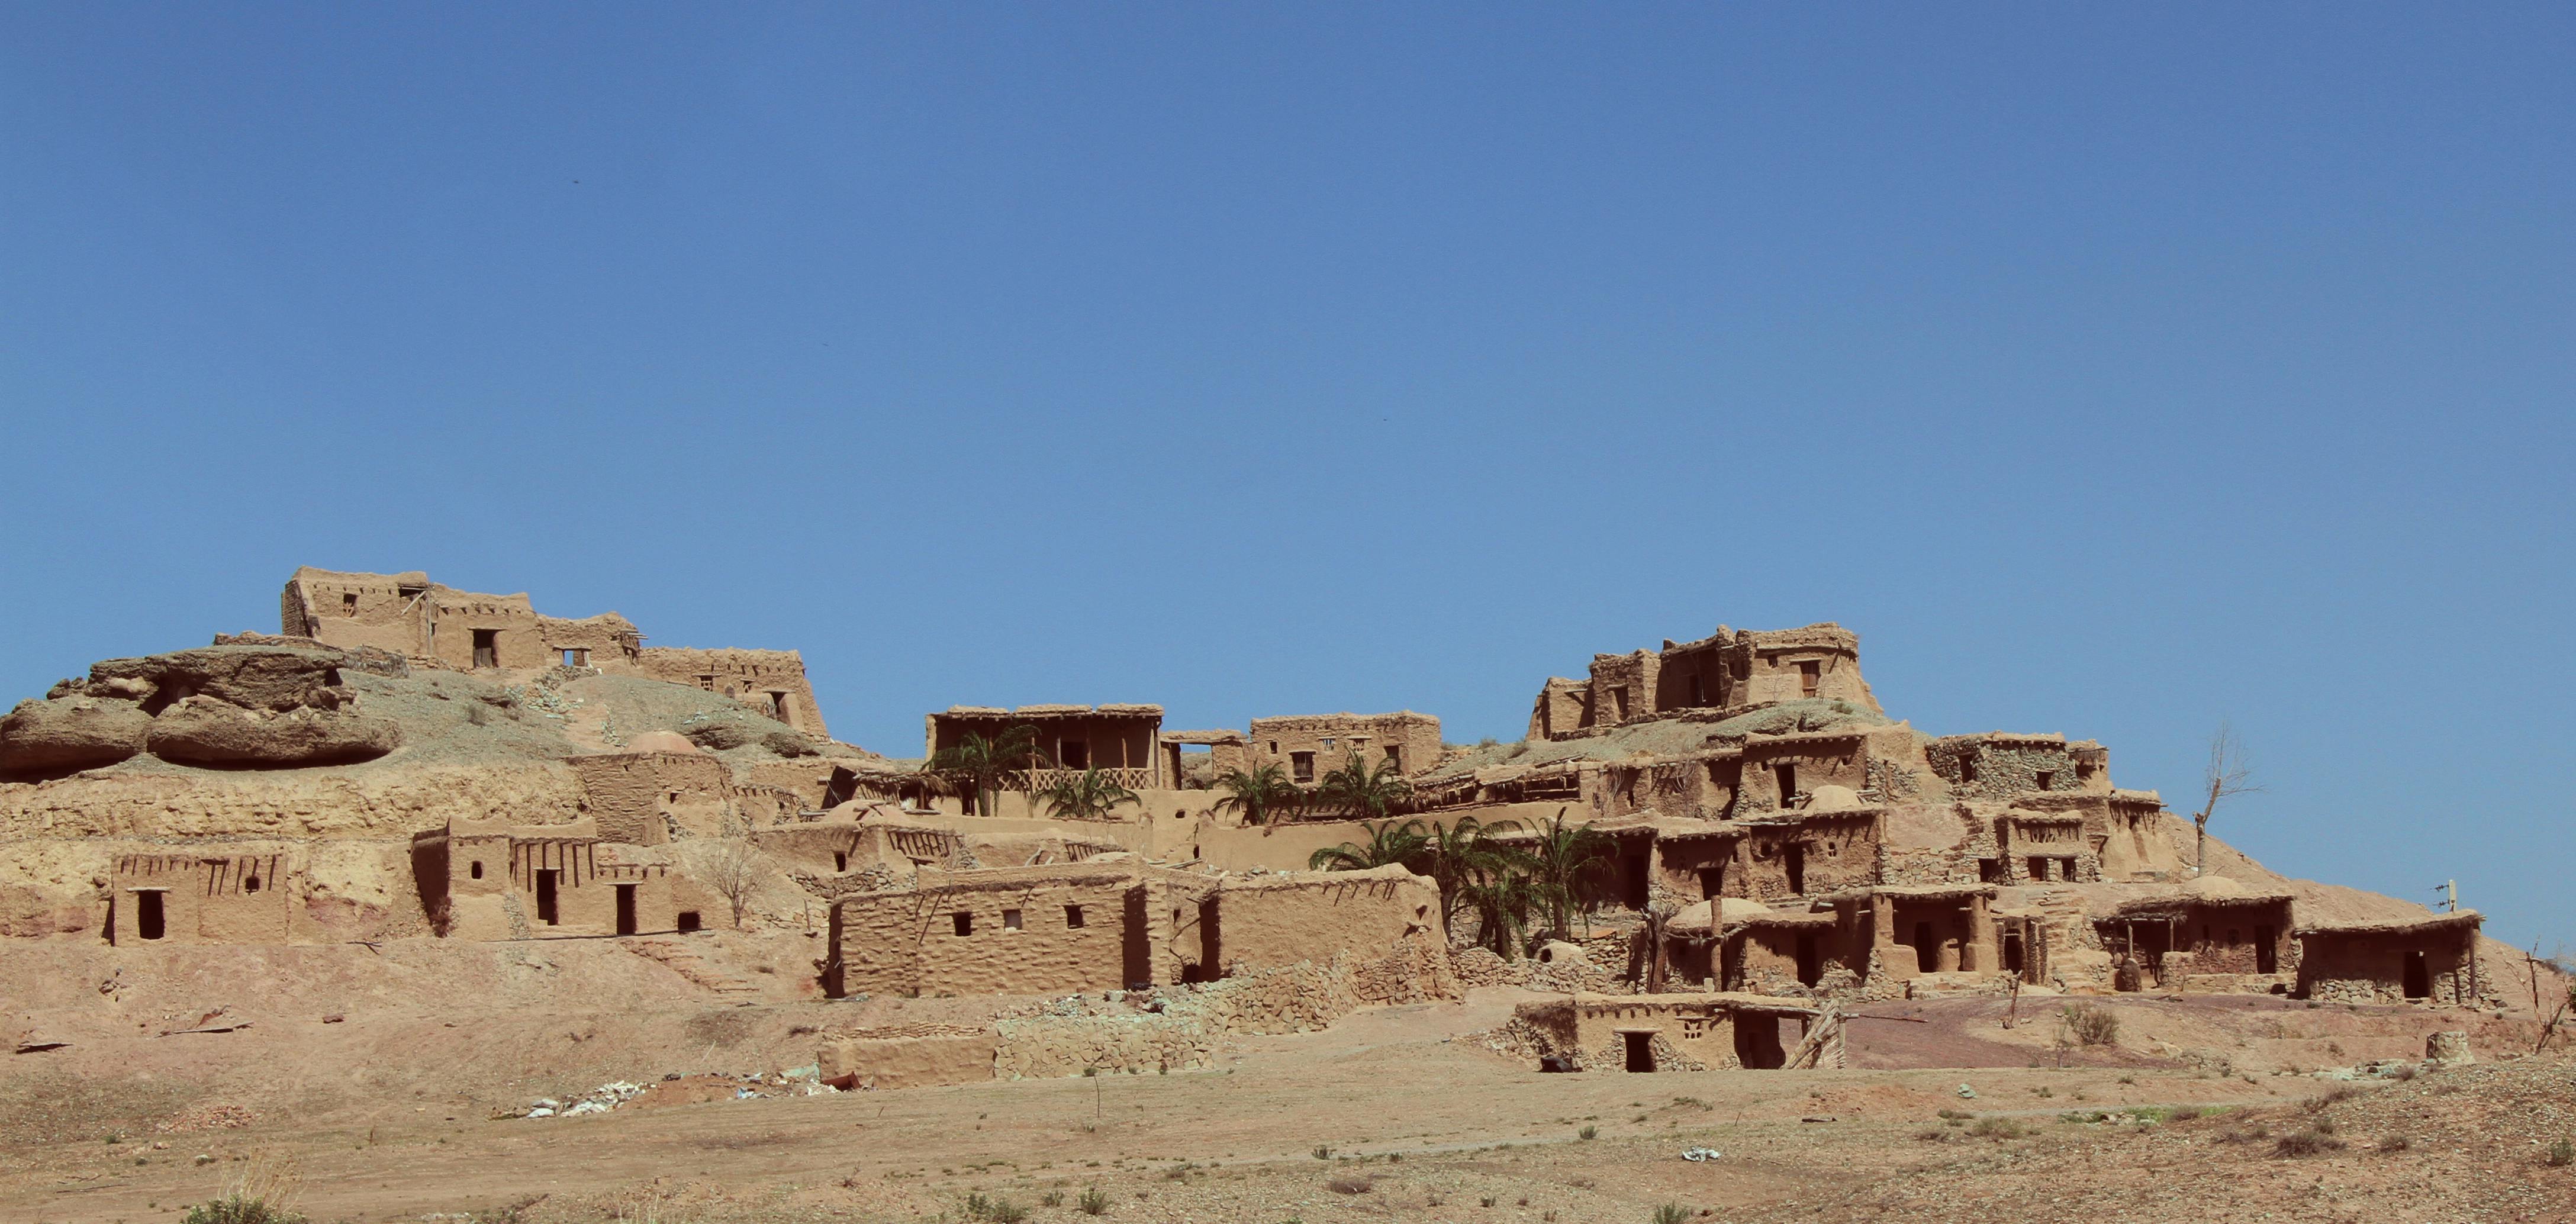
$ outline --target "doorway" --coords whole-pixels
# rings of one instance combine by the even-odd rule
[[[1821,979],[1821,960],[1815,934],[1801,933],[1796,937],[1795,954],[1797,978],[1802,986],[1815,987]]]
[[[2405,998],[2412,1000],[2429,998],[2431,993],[2430,973],[2426,953],[2422,951],[2414,951],[2406,954],[2403,972],[2403,993]]]
[[[620,935],[632,935],[638,932],[637,901],[637,890],[639,886],[634,884],[620,884],[615,886],[616,894],[616,933]]]
[[[1781,1039],[1781,1025],[1783,1017],[1769,1013],[1737,1012],[1733,1022],[1734,1046],[1740,1065],[1747,1070],[1780,1069],[1787,1062],[1787,1050]]]
[[[1791,763],[1781,763],[1773,765],[1777,794],[1777,806],[1783,810],[1793,807],[1793,799],[1797,792],[1796,766]]]
[[[2262,974],[2272,974],[2277,972],[2277,954],[2274,928],[2268,925],[2256,925],[2255,930],[2257,973]]]
[[[144,940],[158,940],[164,937],[165,929],[164,893],[159,890],[142,890],[133,893],[136,903],[137,935]]]
[[[1935,940],[1930,921],[1918,921],[1914,929],[1913,943],[1915,947],[1918,971],[1928,973],[1937,971],[1939,966],[1938,945]]]
[[[1697,873],[1702,890],[1703,899],[1716,899],[1722,896],[1724,868],[1720,865],[1700,868]]]
[[[1806,891],[1805,870],[1805,849],[1803,843],[1793,842],[1783,847],[1783,864],[1789,892],[1793,895],[1804,895]]]
[[[1626,1032],[1621,1034],[1624,1042],[1625,1070],[1634,1073],[1650,1073],[1656,1070],[1652,1046],[1652,1032]]]
[[[497,658],[497,630],[477,629],[471,631],[473,647],[473,666],[478,669],[497,668],[499,664]]]
[[[557,887],[558,869],[540,869],[535,872],[537,916],[540,922],[548,926],[559,925]]]

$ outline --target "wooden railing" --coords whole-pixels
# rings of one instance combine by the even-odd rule
[[[1033,792],[1054,784],[1059,780],[1079,778],[1085,771],[1059,768],[1010,771],[1000,775],[1000,786],[1004,789]],[[1145,767],[1102,767],[1097,770],[1103,779],[1132,790],[1151,788],[1155,782],[1153,770]]]

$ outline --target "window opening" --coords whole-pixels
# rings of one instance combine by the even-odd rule
[[[835,851],[833,855],[836,872],[845,872],[848,868],[848,852]]]
[[[685,910],[677,912],[675,924],[678,931],[684,933],[696,932],[702,929],[702,920],[698,911],[692,910]]]
[[[1082,905],[1069,904],[1064,907],[1065,917],[1065,923],[1068,929],[1082,929],[1085,925],[1085,917]]]
[[[1312,782],[1315,778],[1315,753],[1308,751],[1290,753],[1293,780],[1302,783]]]
[[[1004,909],[1002,913],[1002,925],[1005,930],[1018,930],[1023,929],[1022,911],[1018,909]]]
[[[484,871],[482,862],[477,860],[470,862],[469,870],[469,878],[478,880],[483,878]]]
[[[1089,768],[1088,741],[1079,739],[1064,739],[1059,741],[1057,759],[1063,768],[1077,770]]]
[[[973,928],[973,914],[966,912],[957,912],[952,915],[953,934],[957,936],[971,936]]]
[[[1980,883],[1997,884],[2009,883],[2003,862],[1994,858],[1982,858],[1978,860]]]
[[[243,888],[246,893],[254,894],[260,891],[263,882],[256,874],[246,875],[243,884]]]
[[[1387,763],[1400,773],[1403,769],[1401,750],[1400,746],[1391,745],[1384,748],[1384,756]]]
[[[2035,775],[2036,789],[2044,791],[2053,789],[2055,771],[2038,771]]]
[[[347,617],[357,616],[359,599],[357,593],[344,593],[342,597],[342,616]]]
[[[567,648],[562,651],[562,662],[565,667],[588,667],[588,650],[584,648]]]
[[[1970,755],[1963,755],[1958,758],[1960,779],[1963,784],[1972,784],[1978,780],[1978,764],[1976,758]]]

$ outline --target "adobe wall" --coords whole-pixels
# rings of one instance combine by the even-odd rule
[[[127,854],[116,859],[100,929],[113,944],[289,943],[292,893],[284,855],[226,856]],[[159,898],[159,934],[146,931],[146,894]]]
[[[1362,960],[1385,956],[1411,937],[1445,948],[1438,888],[1431,880],[1397,865],[1363,871],[1329,872],[1227,879],[1214,890],[1216,963],[1226,975],[1282,967],[1305,960],[1324,961],[1346,954]]]
[[[2428,991],[2422,1001],[2444,1006],[2478,1006],[2482,992],[2471,952],[2477,935],[2475,925],[2421,931],[2304,931],[2297,934],[2301,947],[2295,992],[2299,997],[2333,1003],[2408,1003],[2405,983],[2408,959],[2418,954],[2423,957]]]
[[[1345,713],[1327,715],[1257,718],[1251,721],[1248,745],[1254,765],[1273,763],[1289,769],[1295,753],[1312,753],[1317,776],[1340,765],[1357,744],[1372,768],[1393,749],[1399,770],[1408,775],[1419,774],[1439,765],[1442,753],[1439,719],[1433,716],[1403,711],[1368,715]]]
[[[1112,705],[1096,707],[1064,706],[1030,706],[1009,710],[985,707],[957,707],[925,716],[925,757],[934,757],[943,749],[954,746],[970,734],[994,738],[1023,723],[1035,730],[1038,748],[1051,762],[1064,763],[1070,743],[1079,742],[1089,767],[1143,771],[1148,786],[1167,786],[1171,780],[1161,777],[1162,766],[1157,748],[1162,714],[1159,705]],[[1131,789],[1145,789],[1130,782]]]
[[[1554,676],[1546,681],[1534,702],[1526,739],[1543,740],[1556,733],[1575,730],[1593,725],[1591,715],[1590,688],[1588,682]]]
[[[1695,1071],[1746,1068],[1737,1050],[1737,1023],[1778,1025],[1785,1011],[1763,1008],[1763,1001],[1736,994],[1670,994],[1625,996],[1585,994],[1522,1004],[1515,1010],[1515,1022],[1540,1055],[1572,1058],[1581,1070],[1619,1073],[1626,1068],[1626,1033],[1646,1033],[1656,1071]]]
[[[1151,891],[1132,869],[1072,870],[1048,867],[953,874],[924,870],[924,886],[902,892],[847,897],[835,903],[829,919],[825,992],[836,997],[859,993],[900,995],[1045,994],[1112,990],[1146,978],[1129,975],[1147,964]]]
[[[991,1030],[925,1023],[867,1032],[824,1042],[817,1060],[821,1080],[847,1090],[912,1088],[987,1081],[993,1079],[998,1035]]]
[[[2107,791],[2107,770],[2089,776],[2078,773],[2078,755],[2061,735],[2023,735],[1983,734],[1942,737],[1925,746],[1924,753],[1930,769],[1953,797],[1971,799],[2010,799],[2035,793],[2101,793]]]
[[[730,767],[721,758],[699,753],[644,752],[591,754],[571,757],[567,762],[583,785],[583,812],[596,823],[602,840],[648,846],[667,843],[673,828],[698,836],[723,836],[742,831],[731,797],[733,781]]]
[[[625,670],[648,678],[692,686],[723,695],[818,739],[829,738],[826,725],[809,683],[800,651],[730,648],[645,647]]]
[[[633,897],[634,933],[668,932],[683,927],[682,914],[694,915],[699,926],[721,920],[719,897],[660,863],[630,863],[603,848],[589,822],[556,826],[512,826],[497,822],[456,822],[444,830],[419,835],[413,842],[412,861],[424,908],[434,913],[444,905],[448,938],[489,940],[619,935],[619,892],[626,888]],[[550,872],[553,903],[550,917],[543,899]]]

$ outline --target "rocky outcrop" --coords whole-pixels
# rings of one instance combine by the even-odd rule
[[[395,722],[337,707],[294,708],[282,713],[267,713],[230,704],[208,696],[194,696],[164,710],[150,724],[148,747],[155,756],[178,763],[227,767],[288,767],[347,763],[380,757],[400,745],[400,728]]]
[[[325,694],[339,685],[343,653],[329,648],[304,649],[269,646],[218,646],[142,657],[105,660],[93,665],[86,681],[63,681],[49,696],[81,695],[136,700],[151,714],[200,694],[245,709],[284,711],[301,707],[337,705],[337,700]]]
[[[79,770],[113,764],[143,752],[153,719],[132,701],[84,697],[24,701],[0,723],[0,773],[47,773]]]

